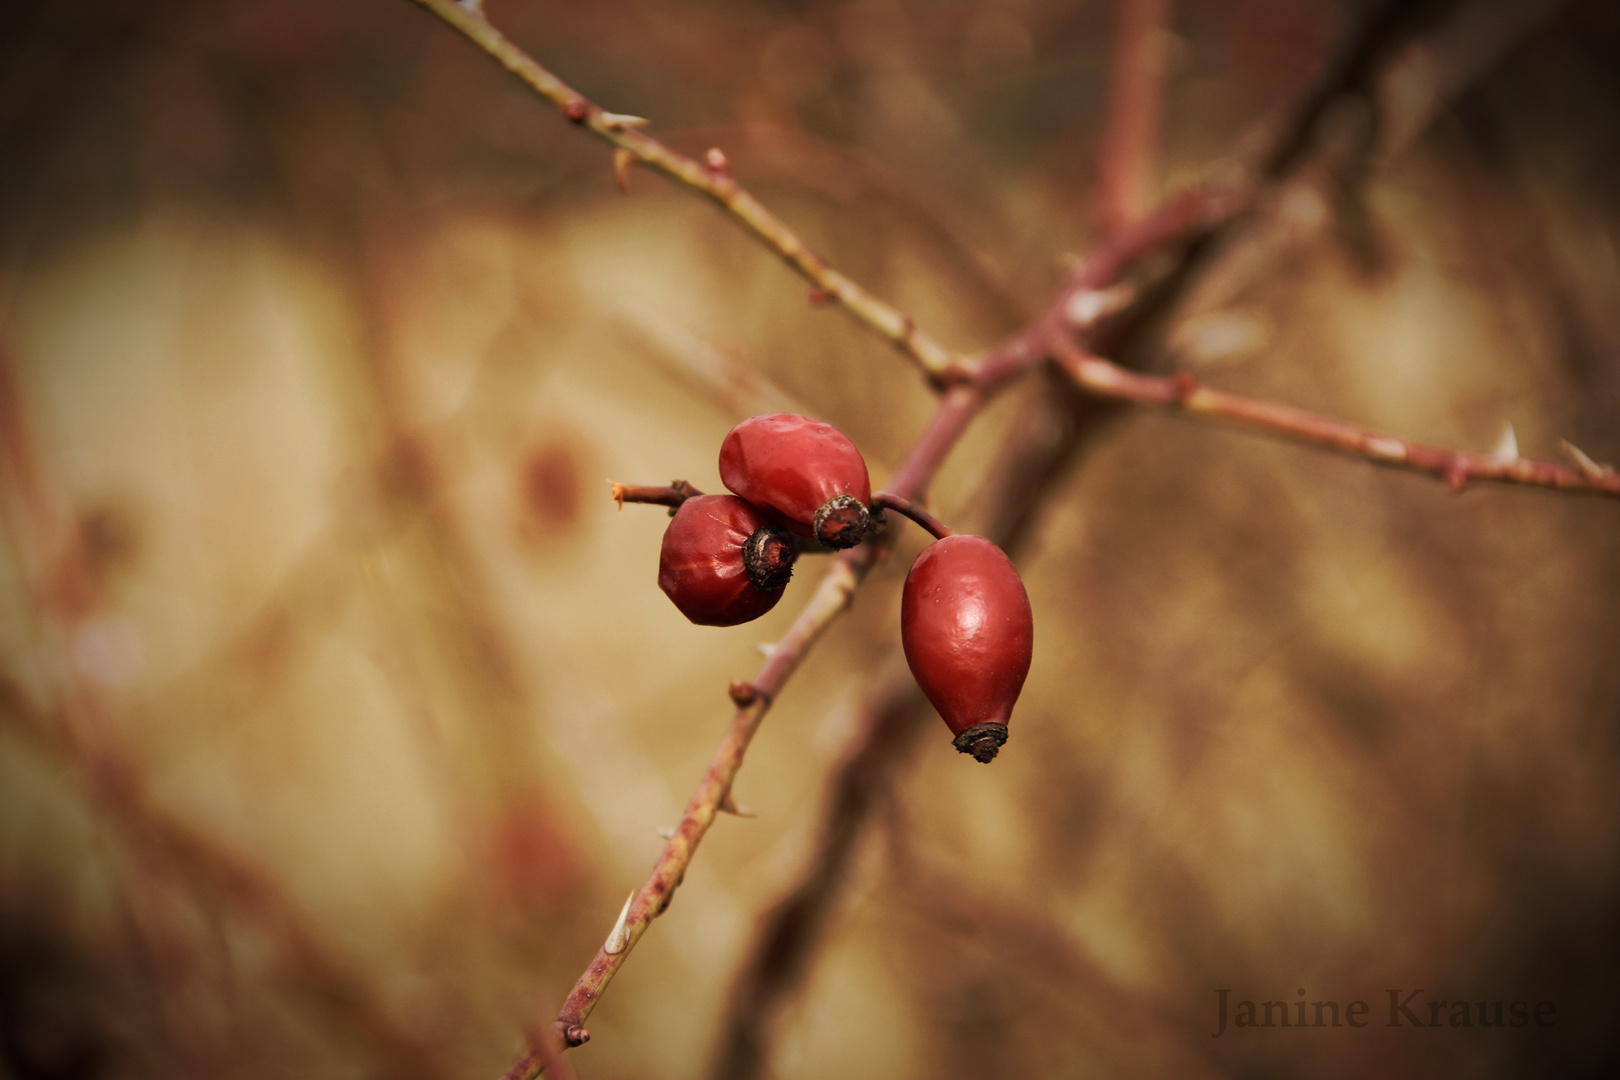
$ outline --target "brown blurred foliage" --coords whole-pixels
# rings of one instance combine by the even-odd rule
[[[789,406],[834,420],[865,449],[879,486],[931,407],[920,380],[702,202],[637,169],[621,197],[604,147],[562,121],[444,27],[405,0],[88,0],[0,8],[0,440],[7,549],[0,566],[0,1058],[9,1077],[495,1075],[563,994],[656,854],[725,722],[725,688],[792,619],[792,595],[762,622],[729,633],[686,625],[653,585],[662,510],[612,506],[604,479],[718,488],[714,456],[722,433],[748,413]],[[1160,415],[1113,425],[1041,511],[1023,566],[1037,618],[1037,655],[1007,751],[980,769],[930,731],[900,765],[770,1055],[775,1076],[1613,1076],[1620,837],[1620,520],[1612,503],[1498,488],[1455,495],[1424,479]],[[1486,449],[1510,422],[1524,453],[1554,456],[1560,436],[1611,462],[1620,449],[1620,12],[1613,3],[1498,3],[1400,57],[1383,117],[1407,142],[1363,189],[1302,190],[1216,267],[1169,336],[1200,378],[1433,442]],[[983,349],[1040,308],[1068,254],[1090,244],[1112,8],[1095,0],[490,1],[491,21],[607,109],[644,115],[680,150],[724,146],[734,172],[839,266],[956,348]],[[572,1063],[584,1077],[697,1076],[708,1070],[731,976],[761,911],[796,879],[861,704],[896,663],[898,587],[918,539],[875,575],[771,716],[737,785],[758,819],[719,823],[678,897],[612,987]],[[1359,7],[1333,0],[1179,4],[1169,37],[1161,191],[1216,166],[1299,89]],[[1390,987],[1442,998],[1556,1001],[1555,1028],[1390,1030]],[[1370,1028],[1212,1032],[1218,987],[1244,999],[1369,1001]],[[975,483],[1036,389],[999,400],[949,463],[933,500],[946,519],[973,527]],[[1461,54],[1457,92],[1428,107],[1423,73]]]

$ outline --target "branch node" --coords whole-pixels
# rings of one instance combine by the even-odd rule
[[[750,682],[740,679],[732,679],[728,688],[729,695],[734,704],[740,708],[746,707],[762,699],[768,706],[771,702],[771,695]]]
[[[1446,470],[1444,479],[1448,488],[1455,493],[1462,493],[1466,488],[1468,481],[1468,468],[1466,460],[1460,456],[1454,458]]]
[[[729,163],[723,151],[718,148],[710,148],[705,154],[704,163],[707,170],[717,178],[730,178]]]
[[[809,290],[808,299],[809,305],[813,308],[822,308],[838,302],[838,295],[831,289],[817,287]]]
[[[1184,369],[1175,373],[1173,380],[1177,404],[1185,405],[1192,396],[1200,387],[1199,381],[1193,373]]]
[[[593,107],[589,101],[582,96],[576,96],[568,101],[561,110],[564,116],[571,122],[582,125],[589,116]]]
[[[564,1039],[569,1047],[579,1047],[590,1040],[590,1032],[580,1025],[569,1025],[564,1032]]]

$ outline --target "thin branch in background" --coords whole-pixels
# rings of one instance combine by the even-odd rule
[[[295,985],[337,1016],[378,1052],[399,1076],[441,1080],[454,1074],[431,1042],[399,1026],[368,983],[334,953],[271,874],[161,807],[144,784],[109,703],[73,662],[71,645],[102,611],[100,592],[65,502],[47,481],[48,474],[30,438],[14,363],[8,351],[0,347],[0,474],[0,504],[27,577],[35,611],[41,615],[40,634],[55,660],[48,666],[53,702],[47,709],[32,708],[20,691],[0,690],[0,717],[78,782],[98,820],[114,831],[129,850],[135,871],[172,876],[194,895],[200,892],[222,897],[231,913],[257,929],[274,948],[276,961]]]
[[[1167,46],[1171,16],[1171,0],[1116,0],[1115,34],[1111,50],[1107,112],[1099,152],[1098,194],[1099,214],[1105,233],[1113,233],[1138,219],[1151,207],[1167,62]]]
[[[908,754],[933,714],[908,670],[892,670],[862,710],[863,721],[831,780],[817,847],[800,881],[764,915],[755,942],[734,980],[712,1077],[716,1080],[752,1080],[767,1072],[770,1026],[782,1002],[797,988],[810,965],[858,841],[875,806],[885,797],[895,768]]]
[[[649,167],[715,201],[752,234],[771,249],[816,288],[913,360],[937,388],[962,377],[961,359],[918,328],[912,318],[873,295],[834,268],[731,177],[723,152],[711,149],[702,163],[678,152],[640,130],[647,120],[608,112],[566,84],[506,38],[478,12],[465,9],[451,0],[415,0],[487,53],[531,89],[559,108],[571,122],[581,125]]]
[[[1351,94],[1367,95],[1394,53],[1418,31],[1462,0],[1377,0],[1358,20],[1313,81],[1297,99],[1266,150],[1258,157],[1257,172],[1265,181],[1276,181],[1294,172],[1310,155],[1320,130],[1321,119],[1340,97]]]
[[[773,412],[786,412],[810,415],[813,410],[764,374],[749,359],[707,341],[680,324],[637,305],[624,304],[614,312],[630,339],[649,356],[650,362],[696,392],[701,398],[714,404],[728,417],[744,417]]]
[[[1017,896],[965,876],[924,865],[908,854],[896,853],[886,861],[889,881],[902,905],[916,912],[916,931],[930,936],[951,935],[978,941],[1022,981],[1034,979],[1062,989],[1064,999],[1079,1000],[1107,1029],[1128,1039],[1170,1048],[1199,1074],[1225,1074],[1211,1058],[1212,1047],[1201,1026],[1189,1024],[1136,987],[1123,984],[1111,977],[1072,933]]]

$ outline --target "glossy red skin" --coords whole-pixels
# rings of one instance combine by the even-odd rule
[[[699,625],[726,626],[742,624],[762,615],[776,605],[784,590],[768,591],[758,588],[749,578],[744,562],[743,545],[755,531],[772,523],[763,511],[732,495],[706,495],[689,498],[678,508],[662,539],[658,585],[690,621]]]
[[[771,509],[785,526],[798,535],[811,537],[813,516],[826,502],[840,495],[851,495],[865,507],[871,504],[870,480],[863,457],[850,440],[830,424],[796,414],[776,413],[756,416],[740,423],[727,435],[720,450],[719,467],[722,483],[732,492],[755,505]]]
[[[1011,561],[994,543],[980,536],[954,535],[933,543],[917,558],[904,585],[901,613],[902,641],[907,661],[921,688],[954,734],[984,721],[1006,724],[1027,676],[1032,657],[1033,621],[1027,594]]]

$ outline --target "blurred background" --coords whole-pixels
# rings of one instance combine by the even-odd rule
[[[620,194],[607,151],[406,0],[87,0],[0,7],[0,966],[0,1062],[7,1077],[495,1077],[520,1050],[523,1026],[552,1013],[654,861],[728,721],[727,680],[749,677],[811,590],[817,558],[767,618],[731,631],[689,626],[654,586],[662,509],[612,504],[606,480],[718,487],[718,441],[745,415],[786,407],[834,421],[861,446],[881,487],[933,407],[918,377],[702,201],[639,169]],[[955,753],[933,715],[888,761],[806,965],[767,1024],[766,1072],[777,1077],[1614,1076],[1620,800],[1620,511],[1611,501],[1481,486],[1468,491],[1212,426],[1144,412],[1110,425],[1043,493],[1020,557],[1037,619],[1036,657],[1006,751],[987,769]],[[1376,134],[1366,187],[1301,180],[1211,267],[1167,334],[1176,358],[1208,381],[1443,445],[1556,457],[1563,437],[1602,462],[1620,458],[1620,5],[1465,3],[1399,50],[1346,125]],[[1101,0],[489,1],[489,18],[576,88],[691,154],[722,146],[736,175],[837,265],[956,349],[983,350],[1035,313],[1098,232],[1097,192],[1115,8]],[[800,880],[818,844],[830,783],[898,665],[898,587],[921,542],[911,529],[773,709],[734,790],[757,817],[717,821],[678,896],[611,985],[571,1063],[582,1077],[705,1077],[717,1062],[735,977],[773,903]],[[1362,9],[1338,0],[1183,1],[1150,44],[1166,78],[1156,193],[1212,172],[1283,111]],[[1042,393],[1034,382],[1002,396],[945,465],[932,504],[959,527],[983,527],[986,471]],[[1431,999],[1555,1002],[1556,1027],[1387,1029],[1389,988]],[[1369,1028],[1214,1032],[1218,988],[1239,999],[1368,1001]]]

